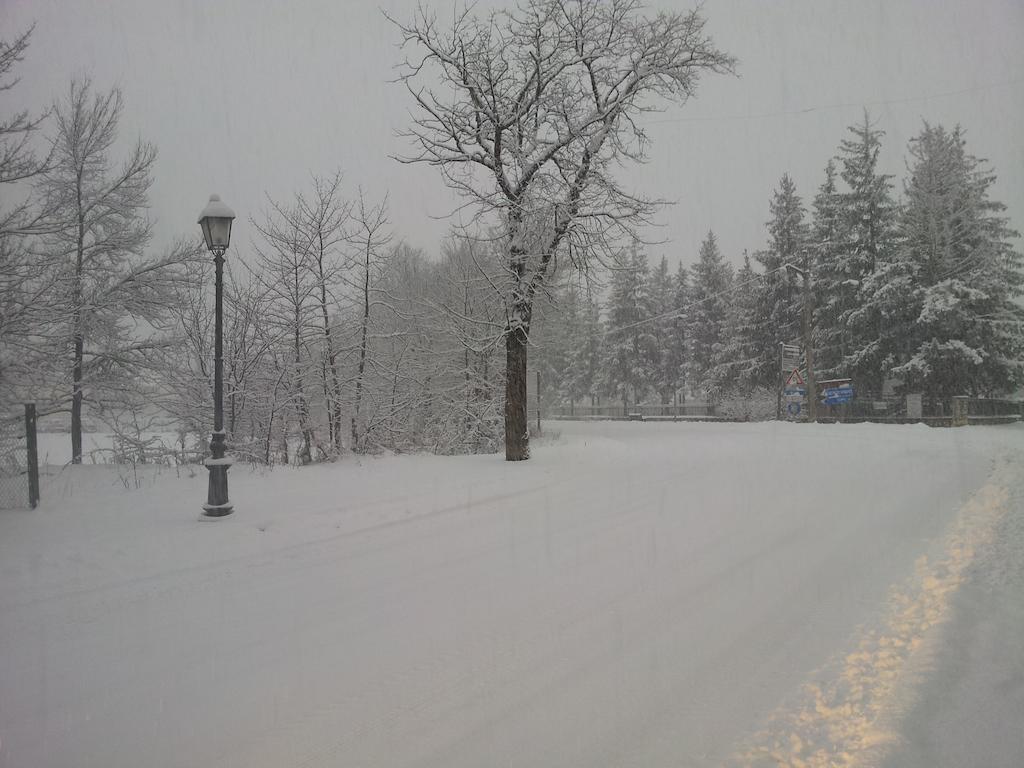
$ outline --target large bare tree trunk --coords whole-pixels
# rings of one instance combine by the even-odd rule
[[[527,335],[523,329],[519,328],[508,331],[506,335],[506,385],[505,408],[505,444],[507,461],[519,461],[529,459],[528,419],[527,410]]]

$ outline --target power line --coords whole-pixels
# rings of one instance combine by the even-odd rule
[[[675,123],[750,120],[809,114],[822,111],[858,107],[866,107],[885,106],[912,103],[1014,86],[1024,83],[1024,78],[1018,78],[1013,80],[999,83],[992,83],[935,94],[874,101],[839,103],[820,105],[798,109],[752,114],[705,116],[667,117],[645,121],[651,123]]]

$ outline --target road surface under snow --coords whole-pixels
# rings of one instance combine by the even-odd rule
[[[820,764],[876,764],[880,754],[910,755],[941,692],[934,689],[960,630],[956,602],[984,558],[1020,558],[1020,552],[991,547],[992,531],[1020,520],[1024,427],[949,429],[872,425],[554,423],[528,463],[507,464],[495,456],[347,458],[335,465],[258,472],[236,466],[231,473],[232,518],[199,523],[206,473],[78,467],[48,474],[39,510],[0,513],[0,767],[13,768],[432,766],[644,766]],[[978,705],[960,719],[984,718],[986,674],[994,687],[1021,674],[1019,653],[975,663]],[[995,764],[1016,749],[1012,726],[990,746]]]

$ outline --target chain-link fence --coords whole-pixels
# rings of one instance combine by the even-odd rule
[[[26,404],[23,414],[7,414],[0,416],[0,509],[34,508],[39,500],[38,454],[36,440],[36,417],[34,404]]]

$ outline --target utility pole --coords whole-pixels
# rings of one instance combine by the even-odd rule
[[[539,368],[536,372],[537,391],[536,395],[537,405],[537,432],[538,438],[541,434],[541,374]]]
[[[810,271],[805,271],[804,276],[803,330],[807,372],[807,379],[806,384],[808,392],[808,420],[813,423],[817,421],[817,397],[816,380],[814,368],[812,330],[813,318],[813,296],[811,288],[811,282]]]
[[[780,342],[779,349],[779,380],[777,390],[777,409],[776,420],[782,420],[782,403],[783,389],[785,385],[784,360],[785,360],[785,342]]]
[[[786,269],[800,275],[803,281],[803,308],[802,327],[807,373],[806,383],[808,410],[808,420],[813,423],[817,421],[817,401],[816,380],[814,370],[812,329],[813,323],[813,297],[810,271],[787,263]]]

